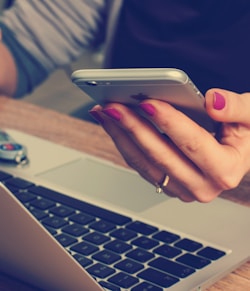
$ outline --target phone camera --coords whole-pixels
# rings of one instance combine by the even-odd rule
[[[86,84],[90,86],[96,86],[99,84],[95,81],[87,81]]]

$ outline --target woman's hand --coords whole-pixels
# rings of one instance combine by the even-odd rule
[[[170,178],[168,184],[163,189],[166,194],[179,198],[184,201],[189,202],[196,200],[202,202],[208,202],[218,196],[222,191],[236,187],[244,176],[249,170],[250,164],[250,93],[239,94],[219,89],[211,89],[206,94],[206,110],[213,119],[222,123],[219,137],[216,138],[185,115],[165,102],[154,100],[144,100],[139,106],[153,123],[166,134],[168,138],[163,135],[147,120],[127,107],[116,103],[108,104],[103,108],[98,105],[93,108],[90,113],[98,120],[105,130],[111,137],[127,163],[143,177],[154,185],[160,185],[167,174]]]

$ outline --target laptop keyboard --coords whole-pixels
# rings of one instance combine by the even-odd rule
[[[63,194],[0,171],[0,180],[24,205],[36,218],[79,263],[93,277],[107,290],[129,290],[136,291],[141,290],[160,291],[170,287],[224,256],[225,252],[208,245],[204,245],[201,243],[157,227],[105,209],[70,197]]]

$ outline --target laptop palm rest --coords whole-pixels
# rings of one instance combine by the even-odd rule
[[[82,198],[89,197],[98,201],[114,205],[133,212],[141,212],[165,201],[170,198],[165,195],[156,195],[154,187],[140,177],[139,175],[124,168],[119,168],[107,163],[101,163],[90,158],[86,158],[82,159],[79,159],[37,175],[40,178],[44,179],[49,182],[54,184],[59,185],[63,188],[82,194]]]

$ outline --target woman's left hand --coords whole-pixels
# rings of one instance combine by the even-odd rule
[[[216,138],[185,115],[167,103],[157,100],[148,99],[143,101],[139,106],[153,123],[166,134],[168,138],[163,135],[147,120],[134,111],[123,105],[115,103],[109,104],[103,108],[97,104],[90,112],[99,122],[111,137],[120,152],[129,166],[136,170],[141,176],[154,185],[161,185],[167,174],[170,178],[168,184],[163,189],[166,194],[180,199],[187,202],[195,201],[208,202],[218,196],[222,191],[236,187],[244,176],[249,171],[250,165],[250,93],[239,94],[219,89],[211,89],[206,94],[206,109],[209,115],[215,120],[222,123],[220,137]]]

